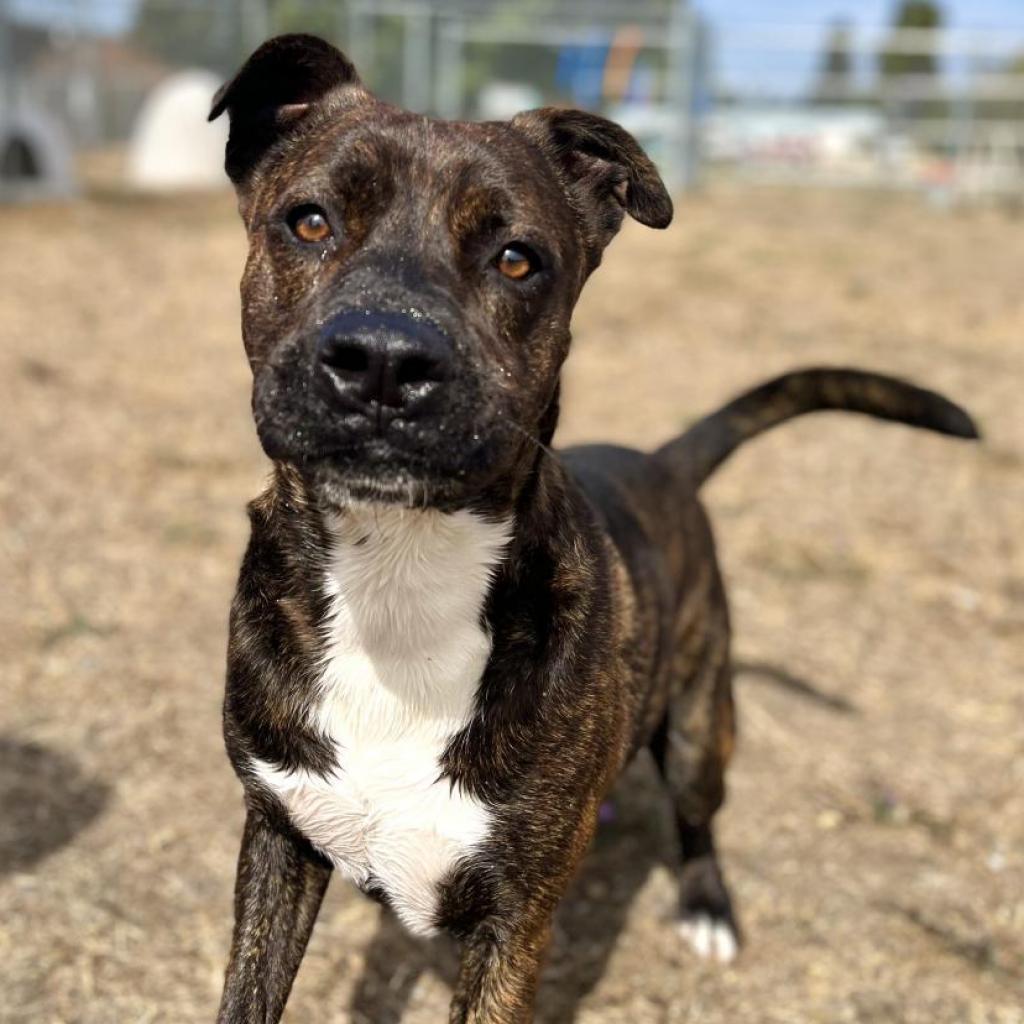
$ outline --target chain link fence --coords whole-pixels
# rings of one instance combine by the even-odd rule
[[[823,34],[821,28],[779,25],[736,25],[728,27],[728,57],[732,70],[717,74],[704,127],[706,165],[715,172],[761,182],[923,189],[937,196],[1024,196],[1024,23],[1018,32],[860,27],[838,22]]]
[[[312,31],[345,46],[376,93],[415,110],[446,117],[500,118],[532,106],[554,103],[587,107],[618,120],[642,140],[674,189],[723,178],[752,182],[917,189],[948,196],[1021,196],[1024,191],[1024,32],[907,30],[837,24],[830,28],[717,22],[686,0],[525,0],[511,7],[484,0],[0,0],[0,189],[17,198],[44,171],[67,192],[76,176],[117,178],[144,106],[160,85],[186,68],[201,68],[223,81],[266,36],[283,31]]]

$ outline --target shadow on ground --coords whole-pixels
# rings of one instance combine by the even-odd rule
[[[568,1024],[576,1019],[582,1002],[604,975],[606,966],[625,925],[632,902],[657,864],[674,865],[677,855],[669,819],[669,804],[652,765],[645,756],[631,768],[613,794],[607,821],[603,823],[581,871],[558,912],[552,946],[543,975],[538,1000],[537,1024]],[[426,944],[407,935],[392,915],[383,913],[348,1009],[354,1024],[399,1024],[422,973],[431,972],[453,987],[459,963],[454,945],[441,940]]]
[[[788,693],[802,698],[839,714],[856,715],[860,713],[858,707],[844,697],[826,692],[813,682],[796,675],[781,667],[764,661],[749,661],[737,660],[734,666],[735,676],[771,684]]]
[[[0,875],[27,870],[69,843],[103,811],[111,790],[106,783],[86,777],[76,763],[65,754],[31,742],[0,736],[0,835]]]
[[[537,1003],[537,1024],[570,1024],[577,1019],[583,1002],[603,976],[620,935],[626,925],[632,903],[654,869],[661,864],[674,873],[679,855],[672,827],[668,798],[647,755],[633,764],[613,793],[610,820],[603,823],[580,873],[558,911],[552,947],[542,977]],[[364,967],[355,988],[349,1009],[353,1024],[399,1024],[422,974],[431,972],[453,988],[459,964],[454,944],[441,940],[426,944],[408,935],[392,914],[382,913],[375,936],[367,950]],[[737,661],[735,675],[775,686],[792,695],[842,715],[859,714],[856,705],[781,667],[764,662]],[[673,916],[675,906],[664,907],[665,918]]]

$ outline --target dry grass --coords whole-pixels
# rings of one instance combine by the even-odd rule
[[[988,429],[982,449],[850,418],[822,417],[786,427],[740,454],[708,489],[737,622],[742,741],[721,826],[722,847],[750,941],[743,958],[726,972],[696,963],[681,949],[667,920],[673,904],[670,833],[646,764],[638,764],[618,793],[618,820],[605,830],[561,917],[540,1004],[545,1024],[888,1022],[1019,1024],[1024,1020],[1024,537],[1024,303],[1024,231],[995,213],[943,214],[877,197],[764,192],[715,194],[682,202],[676,227],[660,236],[633,227],[617,242],[580,308],[561,441],[603,437],[650,445],[740,387],[798,363],[843,361],[906,374],[964,400]],[[243,508],[265,474],[249,420],[235,287],[244,247],[229,196],[161,202],[108,199],[3,212],[0,495],[0,655],[4,680],[0,700],[0,1020],[15,1022],[210,1022],[228,938],[233,864],[241,817],[239,789],[222,755],[218,719],[227,605],[246,529]],[[407,941],[374,906],[337,884],[328,900],[288,1011],[291,1022],[436,1022],[444,1019],[452,951]]]

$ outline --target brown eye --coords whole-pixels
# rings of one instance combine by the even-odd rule
[[[289,214],[288,221],[290,228],[295,236],[303,242],[316,244],[325,242],[331,238],[333,233],[330,223],[325,212],[317,206],[306,205],[295,209]]]
[[[499,254],[496,264],[498,270],[505,276],[513,280],[520,281],[525,279],[535,272],[538,268],[536,257],[525,246],[517,245],[511,245],[505,247]]]

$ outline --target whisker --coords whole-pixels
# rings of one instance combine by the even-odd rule
[[[533,444],[544,453],[554,459],[556,457],[554,452],[551,448],[539,441],[539,439],[533,436],[513,420],[510,419],[505,422],[517,431],[525,438]]]

